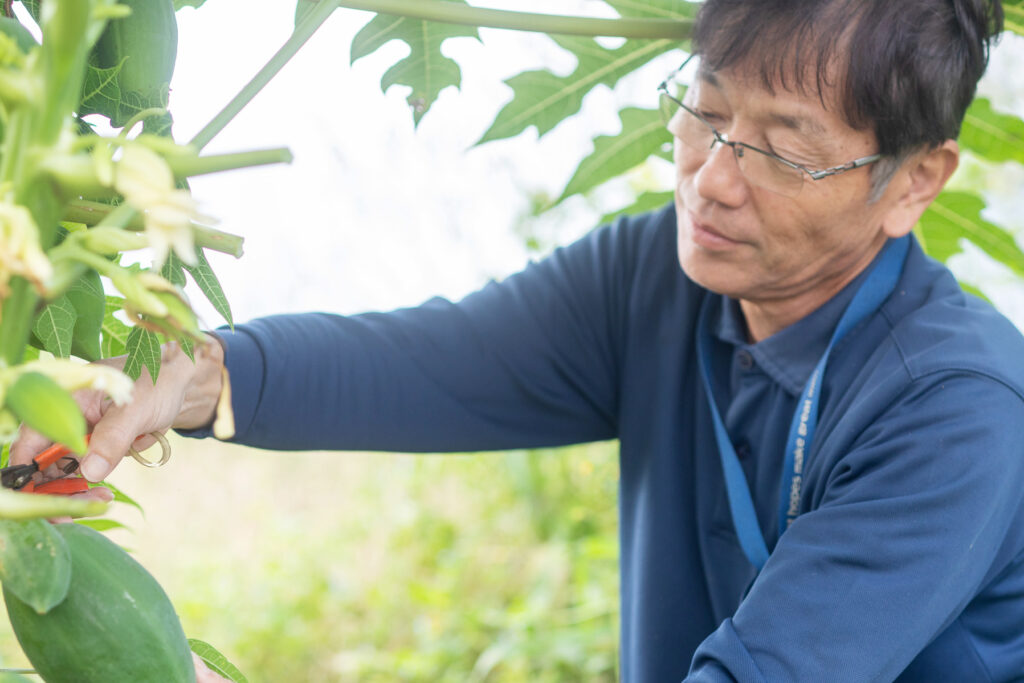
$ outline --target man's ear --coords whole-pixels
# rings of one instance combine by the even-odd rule
[[[903,163],[890,183],[886,192],[892,205],[886,213],[883,222],[883,230],[888,237],[895,238],[902,237],[911,231],[927,207],[933,202],[957,167],[959,160],[959,147],[955,140],[950,139],[933,148],[914,154]]]

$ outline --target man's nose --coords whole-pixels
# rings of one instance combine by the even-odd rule
[[[703,199],[730,206],[737,206],[744,201],[748,188],[747,182],[739,168],[734,149],[730,145],[716,142],[710,151],[703,153],[703,160],[696,172],[693,182],[698,193]],[[691,150],[696,154],[702,154]]]

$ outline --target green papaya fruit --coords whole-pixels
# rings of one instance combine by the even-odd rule
[[[35,669],[47,683],[194,683],[196,679],[190,648],[170,600],[152,575],[122,549],[99,532],[79,524],[63,523],[55,526],[68,546],[71,556],[71,580],[66,599],[46,613],[41,615],[4,588],[9,618],[18,641]]]
[[[25,372],[19,376],[7,390],[5,398],[5,405],[21,421],[53,441],[63,444],[77,454],[84,454],[86,449],[86,424],[78,405],[69,393],[62,388],[52,378],[37,372]]]
[[[115,127],[120,127],[137,112],[150,107],[166,107],[176,58],[177,44],[177,26],[173,0],[120,0],[120,4],[128,6],[131,10],[130,16],[111,20],[94,47],[90,61],[94,66],[104,69],[120,66],[117,78],[121,100],[115,111],[105,112]]]

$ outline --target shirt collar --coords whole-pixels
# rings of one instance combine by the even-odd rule
[[[747,343],[747,326],[738,301],[722,295],[716,295],[719,310],[713,328],[715,336],[720,340],[750,353],[758,366],[773,380],[794,396],[801,394],[808,379],[827,348],[833,333],[848,305],[874,265],[874,261],[835,296],[810,314],[768,338],[754,344]]]

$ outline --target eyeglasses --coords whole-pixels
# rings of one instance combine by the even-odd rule
[[[669,131],[689,147],[700,152],[709,152],[717,143],[731,147],[740,171],[751,184],[788,197],[796,197],[802,188],[805,177],[818,180],[874,163],[882,158],[882,154],[875,154],[857,159],[841,165],[819,170],[812,169],[746,143],[730,140],[701,115],[682,102],[682,97],[690,85],[683,75],[684,70],[695,56],[691,55],[680,67],[666,78],[658,87],[662,118]]]

